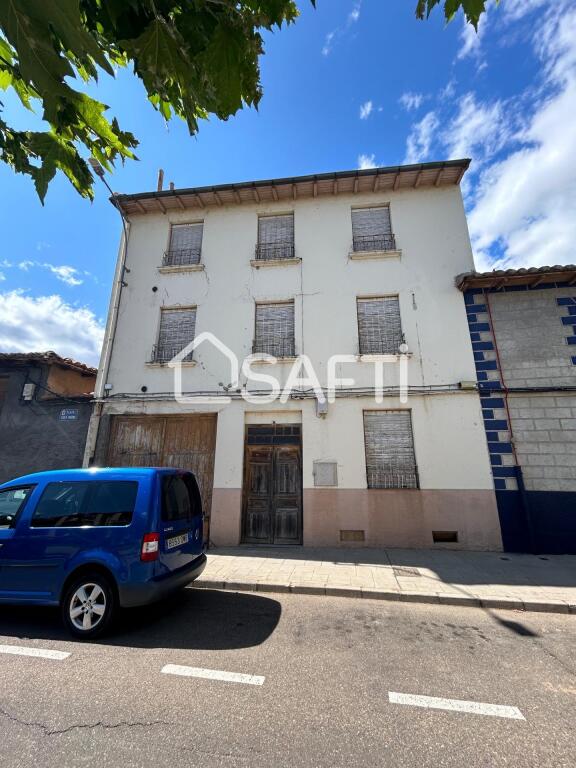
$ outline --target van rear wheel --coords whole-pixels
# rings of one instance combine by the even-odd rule
[[[86,573],[72,580],[65,593],[61,608],[64,622],[69,631],[77,637],[86,639],[98,637],[105,632],[113,618],[116,607],[116,600],[114,591],[108,579],[98,573]]]

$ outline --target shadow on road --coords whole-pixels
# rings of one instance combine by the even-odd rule
[[[108,635],[94,642],[104,645],[151,649],[156,648],[218,650],[244,648],[261,644],[273,633],[280,619],[282,605],[274,599],[253,594],[242,594],[201,589],[187,589],[159,603],[140,608],[121,611],[113,627]],[[61,622],[58,610],[49,608],[0,606],[0,634],[14,637],[30,639],[71,640]]]

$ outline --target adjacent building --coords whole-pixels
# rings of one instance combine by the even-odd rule
[[[92,405],[92,398],[96,381],[96,369],[50,352],[39,353],[0,353],[0,483],[30,472],[81,466]]]
[[[114,196],[127,224],[120,250],[85,457],[85,465],[167,465],[193,468],[199,478],[213,543],[398,546],[500,549],[502,540],[463,297],[453,277],[474,267],[459,183],[470,161],[456,161]],[[305,354],[324,393],[328,388],[331,370],[339,376],[332,402],[324,402],[310,381],[297,383],[284,400],[247,402],[247,393],[270,393],[266,376],[274,375],[283,389],[294,374],[294,360]],[[253,354],[252,374],[235,376],[233,357],[241,362]],[[402,365],[408,371],[408,398],[400,398]]]
[[[462,274],[456,280],[464,295],[488,443],[505,548],[510,551],[534,551],[550,553],[576,553],[576,265]]]

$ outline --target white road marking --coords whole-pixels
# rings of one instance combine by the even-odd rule
[[[389,692],[389,699],[390,703],[394,703],[418,707],[456,711],[480,715],[500,717],[514,719],[525,720],[525,718],[517,707],[491,704],[469,701],[408,694]]]
[[[265,678],[264,676],[257,676],[245,674],[200,668],[171,664],[167,664],[162,668],[161,673],[170,674],[190,677],[194,677],[253,685],[263,685]]]
[[[31,647],[13,646],[0,645],[0,653],[45,658],[55,660],[63,660],[69,657],[71,653],[56,650],[44,649]]]

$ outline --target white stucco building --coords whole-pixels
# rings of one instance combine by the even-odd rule
[[[459,184],[469,161],[436,163],[118,196],[116,202],[128,221],[128,241],[121,244],[97,388],[97,399],[86,448],[86,464],[169,464],[190,467],[197,472],[210,519],[210,539],[217,545],[240,543],[335,545],[501,548],[499,525],[479,397],[473,384],[476,376],[463,298],[454,283],[455,276],[474,267]],[[247,403],[241,393],[268,386],[240,375],[239,383],[232,382],[229,360],[207,340],[182,363],[182,389],[189,402],[174,399],[174,370],[166,363],[197,335],[212,333],[242,360],[253,352],[275,354],[278,363],[254,363],[256,374],[274,374],[283,386],[298,354],[308,356],[323,388],[327,388],[329,359],[335,355],[353,356],[335,367],[338,376],[354,381],[339,384],[334,402],[323,406],[309,386],[293,393],[286,403]],[[403,404],[398,397],[399,363],[378,364],[386,354],[407,360],[409,395]],[[384,398],[374,401],[374,375],[377,367],[384,371]]]

